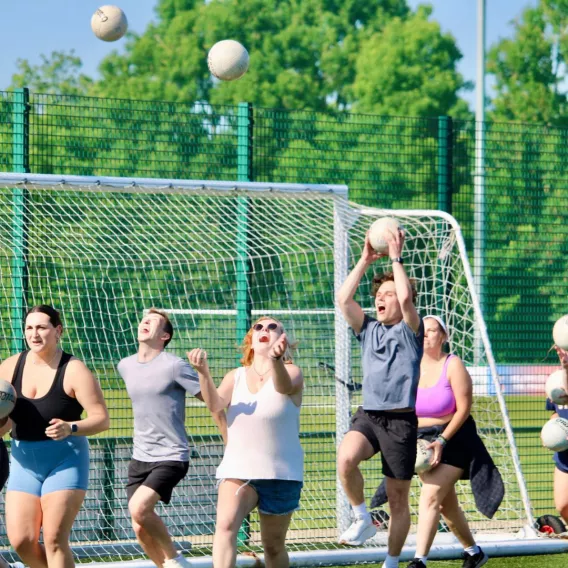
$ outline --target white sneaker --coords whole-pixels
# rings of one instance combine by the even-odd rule
[[[367,540],[376,534],[377,530],[376,526],[373,523],[369,514],[365,517],[356,519],[347,530],[343,533],[339,539],[340,544],[352,546],[360,546]]]
[[[173,559],[167,559],[164,561],[163,568],[191,568],[191,563],[181,555]]]
[[[8,564],[12,568],[26,568],[24,564],[22,562],[16,561]]]

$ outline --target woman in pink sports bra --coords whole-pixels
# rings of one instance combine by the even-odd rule
[[[463,452],[460,444],[451,443],[454,437],[464,426],[470,417],[472,402],[472,380],[460,357],[442,352],[447,339],[447,329],[443,321],[438,316],[426,316],[424,320],[425,336],[423,358],[421,362],[421,372],[416,402],[416,409],[420,436],[430,441],[428,448],[432,449],[431,469],[420,474],[422,484],[419,506],[419,513],[415,559],[409,566],[413,568],[423,568],[438,528],[441,511],[447,523],[464,547],[464,568],[476,568],[485,564],[489,557],[476,544],[456,495],[455,484],[463,475],[468,465],[467,452]]]
[[[491,519],[501,503],[504,493],[503,483],[500,475],[477,432],[475,422],[470,413],[472,404],[472,380],[462,360],[455,355],[445,353],[442,349],[448,338],[446,324],[437,316],[429,315],[424,317],[424,352],[420,368],[421,372],[416,401],[416,412],[418,419],[418,438],[429,442],[428,448],[433,450],[430,470],[419,474],[422,484],[420,498],[415,559],[406,568],[425,568],[427,557],[437,532],[441,513],[449,527],[464,547],[464,559],[463,568],[479,568],[487,562],[488,556],[475,542],[457,498],[455,484],[460,479],[470,479],[477,509]],[[371,502],[371,509],[386,503],[386,492],[380,486]]]

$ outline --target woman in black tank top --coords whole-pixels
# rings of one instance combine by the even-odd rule
[[[6,445],[3,439],[0,439],[0,491],[2,490],[9,476],[9,457]],[[0,568],[25,568],[22,562],[17,562],[9,563],[0,556]],[[6,424],[0,428],[0,437],[3,437],[6,433],[10,431],[11,425],[10,421],[7,420]]]
[[[47,305],[33,307],[28,313],[25,322],[25,337],[29,350],[10,357],[0,365],[0,378],[12,383],[17,394],[16,404],[10,416],[13,442],[11,449],[10,474],[6,496],[6,522],[8,539],[26,565],[73,565],[73,559],[69,543],[71,527],[82,505],[88,485],[89,465],[89,451],[86,437],[106,430],[109,426],[109,416],[99,384],[85,365],[70,354],[63,352],[58,345],[63,329],[58,311]],[[0,420],[0,426],[7,427],[6,420]],[[43,530],[43,545],[38,541]]]

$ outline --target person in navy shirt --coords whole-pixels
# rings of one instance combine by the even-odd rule
[[[555,466],[554,477],[554,498],[556,509],[566,523],[568,523],[568,450],[554,453],[554,459]],[[568,394],[562,404],[557,404],[548,399],[546,402],[546,409],[554,412],[553,417],[559,416],[568,420]],[[558,355],[563,368],[568,374],[568,351],[562,349],[555,345]]]
[[[359,464],[380,453],[391,514],[389,525],[388,552],[382,568],[398,568],[400,554],[410,528],[410,514],[408,497],[416,458],[417,422],[415,407],[424,339],[424,325],[415,305],[417,294],[415,284],[408,276],[404,267],[402,253],[405,236],[403,229],[387,235],[388,253],[378,253],[374,251],[366,234],[361,256],[339,290],[336,299],[337,304],[361,345],[363,378],[362,404],[352,418],[350,428],[339,445],[337,462],[338,474],[353,511],[354,522],[339,538],[339,544],[360,546],[377,532],[366,506],[364,496],[364,481]],[[376,261],[388,254],[393,270],[374,276],[372,290],[377,317],[369,317],[354,297],[368,268]]]

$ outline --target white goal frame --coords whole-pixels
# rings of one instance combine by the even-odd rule
[[[300,197],[313,195],[328,196],[335,201],[333,217],[334,257],[334,293],[338,291],[348,274],[350,265],[350,230],[354,220],[368,219],[368,224],[379,216],[387,215],[411,218],[436,217],[451,226],[463,265],[480,336],[486,356],[496,397],[500,407],[522,503],[526,524],[521,533],[485,535],[480,541],[484,549],[492,556],[568,551],[568,542],[542,537],[534,531],[534,518],[498,373],[460,227],[455,218],[445,212],[430,210],[392,210],[357,206],[347,201],[348,189],[345,185],[309,184],[133,178],[64,175],[0,173],[0,186],[18,188],[70,188],[91,192],[123,192],[173,194],[209,190],[245,196],[254,194],[289,195]],[[333,310],[299,310],[298,313],[334,313],[336,397],[336,442],[338,445],[347,431],[352,410],[351,392],[353,359],[351,333],[336,303]],[[301,551],[290,551],[291,566],[311,566],[325,564],[347,564],[363,562],[377,562],[386,556],[386,546],[373,544],[364,548]],[[458,558],[461,551],[455,539],[443,536],[437,539],[430,555],[432,559]],[[337,535],[350,524],[351,509],[339,482],[337,482],[336,496],[337,506]],[[80,557],[96,550],[100,553],[105,550],[95,543],[78,546],[76,552]],[[189,557],[191,564],[205,568],[212,567],[211,557]],[[237,565],[243,567],[256,566],[259,559],[239,554]],[[133,568],[149,568],[154,565],[148,560],[132,560],[127,563]],[[237,312],[232,310],[202,310],[204,312],[231,316]],[[412,558],[412,546],[406,545],[401,560]],[[105,562],[105,566],[119,567],[125,561]],[[347,209],[357,208],[357,214],[346,214]],[[116,542],[116,546],[128,547],[132,544]],[[270,312],[277,315],[277,309]]]

